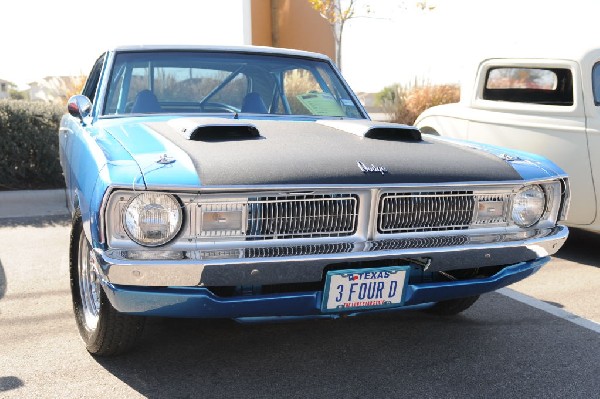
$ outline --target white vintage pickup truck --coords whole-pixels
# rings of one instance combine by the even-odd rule
[[[422,132],[426,133],[508,147],[545,156],[560,166],[568,173],[571,187],[571,207],[566,225],[600,231],[600,217],[598,213],[600,194],[600,49],[589,48],[584,51],[572,50],[568,53],[552,54],[556,58],[495,58],[482,60],[473,79],[462,82],[460,103],[431,107],[418,117],[415,124]]]

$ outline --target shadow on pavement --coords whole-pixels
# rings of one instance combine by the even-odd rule
[[[1,261],[0,262],[0,300],[4,296],[6,291],[7,285],[6,277]]]
[[[24,384],[22,380],[17,377],[12,376],[2,377],[0,375],[0,392],[4,392],[22,387]]]
[[[600,248],[600,233],[593,232],[574,228],[569,228],[569,236],[565,244],[554,256],[554,257],[596,267],[600,267],[600,259],[597,255],[597,249]]]
[[[0,228],[5,227],[17,227],[21,226],[30,227],[37,227],[44,228],[42,227],[61,226],[66,226],[70,225],[71,221],[69,216],[60,215],[62,216],[29,217],[17,218],[10,218],[0,219]]]
[[[542,301],[544,302],[555,307],[562,309],[564,309],[564,305],[560,303],[549,301]]]
[[[583,397],[600,389],[600,381],[592,370],[598,368],[596,355],[600,349],[597,334],[497,294],[488,294],[462,316],[441,318],[417,312],[387,313],[346,319],[305,321],[292,323],[243,325],[227,320],[186,320],[150,319],[141,347],[134,352],[118,358],[95,358],[100,365],[140,394],[148,398],[171,397],[334,397],[370,398],[405,397],[566,397],[575,386]]]

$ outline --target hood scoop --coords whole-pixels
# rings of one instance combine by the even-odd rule
[[[364,137],[369,138],[381,140],[396,141],[403,141],[418,142],[422,141],[421,132],[417,128],[406,126],[400,125],[396,127],[382,127],[376,126],[369,129],[364,135]]]
[[[185,119],[176,119],[169,122],[169,124],[188,140],[196,141],[217,142],[246,140],[253,140],[261,138],[259,131],[255,125],[244,121],[215,118],[191,119],[183,118]]]
[[[322,120],[317,123],[365,138],[392,141],[417,142],[422,141],[421,132],[415,127],[406,125],[382,122],[381,123],[369,121],[354,121]]]

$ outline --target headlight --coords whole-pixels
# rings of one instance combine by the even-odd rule
[[[168,242],[174,238],[181,228],[182,218],[182,214],[181,207],[175,197],[169,194],[155,193],[143,193],[134,197],[128,204],[125,209],[123,219],[125,231],[132,240],[141,245],[148,246],[159,246]]]
[[[512,215],[513,220],[519,227],[529,227],[537,223],[543,215],[546,208],[546,198],[544,190],[539,185],[530,185],[522,188],[516,193],[513,200]]]

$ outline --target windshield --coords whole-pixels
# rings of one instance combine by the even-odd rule
[[[311,59],[273,55],[206,52],[164,52],[123,52],[116,55],[103,111],[104,115],[163,113],[239,113],[333,117],[363,118],[347,88],[327,62]]]

